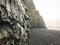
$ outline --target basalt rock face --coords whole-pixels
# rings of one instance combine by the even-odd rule
[[[0,45],[28,45],[29,35],[29,30],[30,26],[33,28],[45,28],[45,25],[43,19],[39,14],[38,11],[36,11],[32,0],[0,0]]]
[[[32,29],[33,28],[46,28],[44,21],[42,17],[39,13],[35,8],[34,3],[33,5],[33,0],[23,0],[25,5],[26,5],[27,9],[27,15],[28,13],[30,20]]]
[[[28,36],[29,32],[30,22],[29,17],[27,13],[26,6],[24,4],[23,0],[0,0],[0,45],[27,45],[28,44],[27,41],[28,43],[27,39],[28,41]]]

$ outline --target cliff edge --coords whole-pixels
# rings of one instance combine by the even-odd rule
[[[33,28],[46,28],[43,18],[35,8],[34,3],[33,5],[33,0],[23,0],[24,3],[27,9],[26,8],[27,11],[27,15],[28,13],[30,20],[32,29]]]

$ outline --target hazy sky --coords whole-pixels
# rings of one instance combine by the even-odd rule
[[[47,26],[48,25],[60,25],[59,21],[60,23],[60,0],[33,0],[36,8],[40,13],[40,14],[43,18]]]

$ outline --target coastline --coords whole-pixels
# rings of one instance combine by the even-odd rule
[[[46,29],[50,29],[60,31],[60,25],[51,25],[46,27],[48,28]]]

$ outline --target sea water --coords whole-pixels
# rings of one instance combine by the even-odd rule
[[[60,25],[51,25],[47,26],[48,30],[49,29],[60,31]]]

